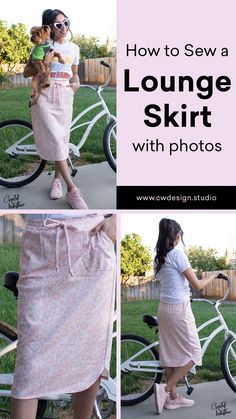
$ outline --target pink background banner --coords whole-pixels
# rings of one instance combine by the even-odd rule
[[[235,113],[236,93],[235,89],[236,71],[235,24],[236,8],[235,1],[231,0],[223,3],[217,0],[179,1],[170,0],[138,2],[134,0],[118,0],[118,166],[117,185],[122,186],[148,185],[153,186],[236,185],[235,158],[236,158]],[[188,82],[184,82],[184,91],[179,91],[179,76],[189,76],[193,81],[193,92],[189,91]],[[167,87],[170,85],[170,75],[174,77],[175,91],[163,91],[161,84],[161,75]],[[230,78],[231,87],[226,89],[227,80],[224,80],[219,91],[216,80],[222,76]],[[136,88],[140,91],[125,91],[124,74],[126,68],[129,73],[128,88]],[[190,118],[193,112],[200,112],[195,119],[195,126],[190,126]],[[160,124],[155,127],[146,125],[143,120]],[[150,105],[152,115],[145,115],[145,108]],[[206,96],[209,90],[210,98],[202,99],[199,94]],[[209,78],[201,81],[196,82],[202,75]],[[145,91],[156,86],[154,91]]]

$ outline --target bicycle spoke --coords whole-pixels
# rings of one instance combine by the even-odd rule
[[[154,349],[146,349],[149,343],[141,338],[135,336],[132,338],[122,338],[121,343],[121,397],[123,404],[134,404],[147,398],[153,392],[153,385],[156,380],[158,372],[157,365],[157,356],[153,350]],[[156,365],[150,372],[149,368],[152,364]],[[144,348],[146,350],[140,353]]]
[[[16,356],[15,351],[6,354],[0,358],[0,391],[10,391],[11,384],[5,384],[8,382],[12,383],[13,378],[13,374],[15,363],[15,358]],[[10,410],[10,397],[0,396],[0,418],[9,418]],[[4,349],[12,341],[6,337],[4,334],[0,332],[0,350]]]

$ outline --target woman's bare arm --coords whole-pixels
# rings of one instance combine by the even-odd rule
[[[73,74],[71,79],[70,80],[70,85],[72,88],[75,93],[79,88],[80,86],[80,84],[78,72],[78,65],[72,65],[72,74]]]
[[[189,282],[194,289],[199,290],[203,289],[206,285],[210,283],[213,279],[217,277],[218,276],[212,276],[206,279],[203,279],[199,280],[192,269],[193,268],[189,268],[183,272],[183,274]]]

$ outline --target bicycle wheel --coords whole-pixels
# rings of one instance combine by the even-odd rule
[[[7,390],[9,391],[11,389],[13,378],[13,373],[15,369],[16,351],[14,350],[0,357],[0,391]],[[15,329],[9,325],[4,322],[0,322],[0,351],[8,345],[13,342],[17,340],[17,334]],[[0,418],[10,418],[10,397],[0,396]],[[46,410],[47,404],[47,400],[39,400],[38,404],[37,415],[37,419],[43,418]]]
[[[222,348],[221,355],[221,365],[224,377],[227,383],[234,392],[236,392],[236,340],[233,336],[229,336],[225,341]]]
[[[121,338],[121,405],[126,406],[138,404],[150,397],[153,393],[153,386],[155,382],[160,382],[162,377],[162,372],[158,370],[158,365],[159,355],[156,349],[152,347],[139,354],[138,353],[146,347],[150,345],[149,341],[141,337],[134,335],[123,335]]]
[[[33,134],[32,125],[28,122],[20,120],[10,120],[0,123],[0,185],[10,188],[23,186],[30,183],[38,177],[45,167],[46,161],[41,159],[37,154]]]
[[[114,413],[115,407],[115,402],[109,399],[106,390],[102,387],[100,387],[96,400],[97,400],[98,407],[101,415],[102,417],[102,419],[106,419],[109,418],[112,413]]]
[[[111,120],[107,126],[106,126],[103,137],[103,147],[106,158],[111,168],[116,172],[116,136],[117,138],[116,131],[116,122],[115,120]]]
[[[13,378],[13,373],[15,365],[15,351],[3,355],[5,356],[0,357],[0,390],[8,391],[10,390]],[[6,324],[0,321],[0,351],[8,345],[13,342],[17,339],[17,335],[15,330]],[[10,397],[4,397],[3,394],[0,398],[0,418],[4,417],[8,418],[10,414]]]

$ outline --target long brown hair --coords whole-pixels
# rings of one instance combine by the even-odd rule
[[[154,268],[156,275],[165,261],[165,257],[169,251],[171,251],[174,247],[174,243],[176,239],[177,234],[180,233],[182,242],[183,242],[183,232],[180,225],[176,221],[171,219],[163,218],[159,224],[159,233],[158,238],[155,249],[156,253],[154,260]]]

